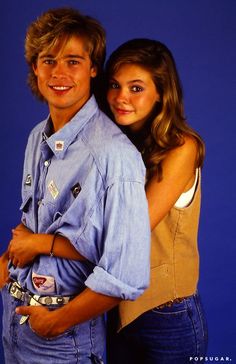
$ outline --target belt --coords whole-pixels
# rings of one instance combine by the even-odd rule
[[[170,307],[174,305],[176,303],[180,303],[182,302],[189,297],[188,295],[188,297],[184,297],[178,298],[175,299],[164,303],[156,307],[158,309],[162,309],[166,307]]]
[[[32,306],[47,305],[45,306],[58,305],[63,305],[68,303],[74,296],[42,296],[34,294],[27,290],[23,289],[19,283],[18,282],[14,282],[9,284],[9,292],[11,296],[21,301],[28,305]]]

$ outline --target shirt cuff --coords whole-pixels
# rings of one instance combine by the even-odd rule
[[[94,269],[93,273],[89,276],[85,282],[85,285],[92,290],[99,293],[109,296],[118,297],[124,300],[134,300],[144,292],[148,285],[148,275],[147,278],[147,285],[140,287],[134,287],[130,286],[116,278],[104,270],[103,268],[96,266]]]

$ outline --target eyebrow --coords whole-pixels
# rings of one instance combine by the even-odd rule
[[[135,80],[130,80],[129,79],[128,84],[139,82],[140,83],[144,83],[142,84],[146,83],[142,80],[140,79],[133,79]],[[119,82],[115,77],[111,77],[111,80],[116,82],[119,83]]]
[[[75,58],[85,60],[85,57],[78,55],[69,54],[67,55],[66,55],[62,58]],[[46,55],[42,55],[38,58],[41,59],[50,58],[54,58],[54,59],[58,57],[53,56],[55,55],[49,54],[44,54]]]
[[[140,79],[136,79],[128,81],[128,83],[133,83],[137,82],[144,83],[144,81]]]

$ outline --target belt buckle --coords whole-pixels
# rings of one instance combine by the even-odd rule
[[[17,283],[18,282],[13,282],[9,287],[9,291],[12,296],[24,302],[24,304],[29,305],[30,297],[29,293],[27,291],[23,292],[21,288]],[[21,325],[25,323],[26,323],[29,318],[28,314],[27,316],[21,316],[19,324]]]
[[[14,294],[16,294],[16,292],[18,288],[16,282],[11,282],[9,285],[8,289],[9,293]]]
[[[9,293],[15,298],[19,300],[23,301],[25,296],[25,292],[21,291],[21,290],[16,282],[14,282],[10,284],[9,289]]]
[[[15,294],[16,290],[16,287],[12,285],[14,284],[12,283],[11,282],[8,288],[8,290],[11,295]]]

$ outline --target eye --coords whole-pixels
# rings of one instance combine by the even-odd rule
[[[118,83],[114,82],[110,82],[109,85],[109,89],[118,89],[119,87]]]
[[[135,93],[142,92],[144,89],[145,88],[135,85],[131,87],[131,91]]]
[[[51,65],[55,63],[56,62],[52,59],[45,59],[43,63],[49,65]]]
[[[78,65],[80,62],[76,60],[70,60],[67,62],[71,65]]]

